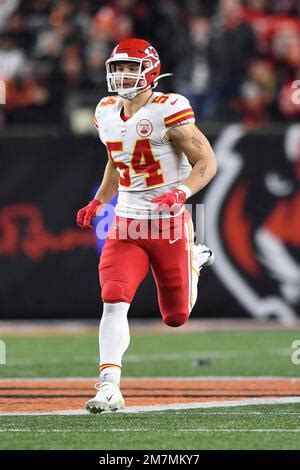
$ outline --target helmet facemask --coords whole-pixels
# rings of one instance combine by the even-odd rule
[[[107,60],[106,64],[107,74],[107,83],[109,92],[117,92],[120,97],[131,100],[142,92],[150,88],[152,86],[147,84],[146,74],[154,67],[149,59],[118,58],[120,59],[112,58]],[[116,71],[118,63],[123,63],[126,62],[133,63],[140,66],[137,73],[119,72]]]

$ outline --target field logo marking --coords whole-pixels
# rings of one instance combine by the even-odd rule
[[[0,365],[6,365],[6,343],[2,340],[0,340]]]
[[[299,365],[300,363],[300,340],[296,340],[292,343],[291,347],[296,350],[292,352],[291,357],[291,362],[295,365]]]

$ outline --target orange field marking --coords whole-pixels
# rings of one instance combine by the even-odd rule
[[[300,397],[300,381],[293,379],[220,379],[176,379],[123,379],[121,386],[122,391],[127,407],[153,405],[161,405],[183,403],[202,403],[214,401],[241,401],[252,398]],[[94,383],[91,379],[58,379],[28,380],[18,379],[16,380],[0,380],[0,412],[49,412],[81,409],[86,401],[95,394]]]

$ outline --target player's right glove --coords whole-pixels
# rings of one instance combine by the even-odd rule
[[[80,209],[77,213],[77,225],[80,227],[85,229],[92,228],[91,221],[96,215],[98,209],[100,208],[102,204],[99,200],[95,199],[91,200],[86,206]]]

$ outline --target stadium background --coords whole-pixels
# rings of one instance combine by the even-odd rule
[[[99,100],[106,95],[105,60],[119,39],[135,36],[149,40],[159,52],[163,68],[162,73],[173,72],[173,78],[161,81],[158,91],[181,93],[188,97],[195,111],[198,124],[213,143],[219,163],[219,173],[207,189],[194,197],[192,202],[205,204],[205,240],[216,252],[216,265],[204,274],[199,285],[199,295],[193,318],[245,317],[275,317],[291,325],[299,314],[299,262],[300,232],[299,169],[300,161],[299,124],[299,39],[300,23],[296,0],[192,0],[183,2],[174,0],[146,1],[130,0],[103,1],[92,0],[2,0],[0,30],[0,75],[2,87],[1,126],[1,185],[0,240],[1,270],[0,299],[3,318],[98,318],[101,310],[97,270],[99,246],[92,233],[85,233],[76,227],[76,213],[93,195],[101,179],[107,156],[92,124],[94,109]],[[131,317],[160,318],[153,279],[149,276],[139,290],[130,312]]]

